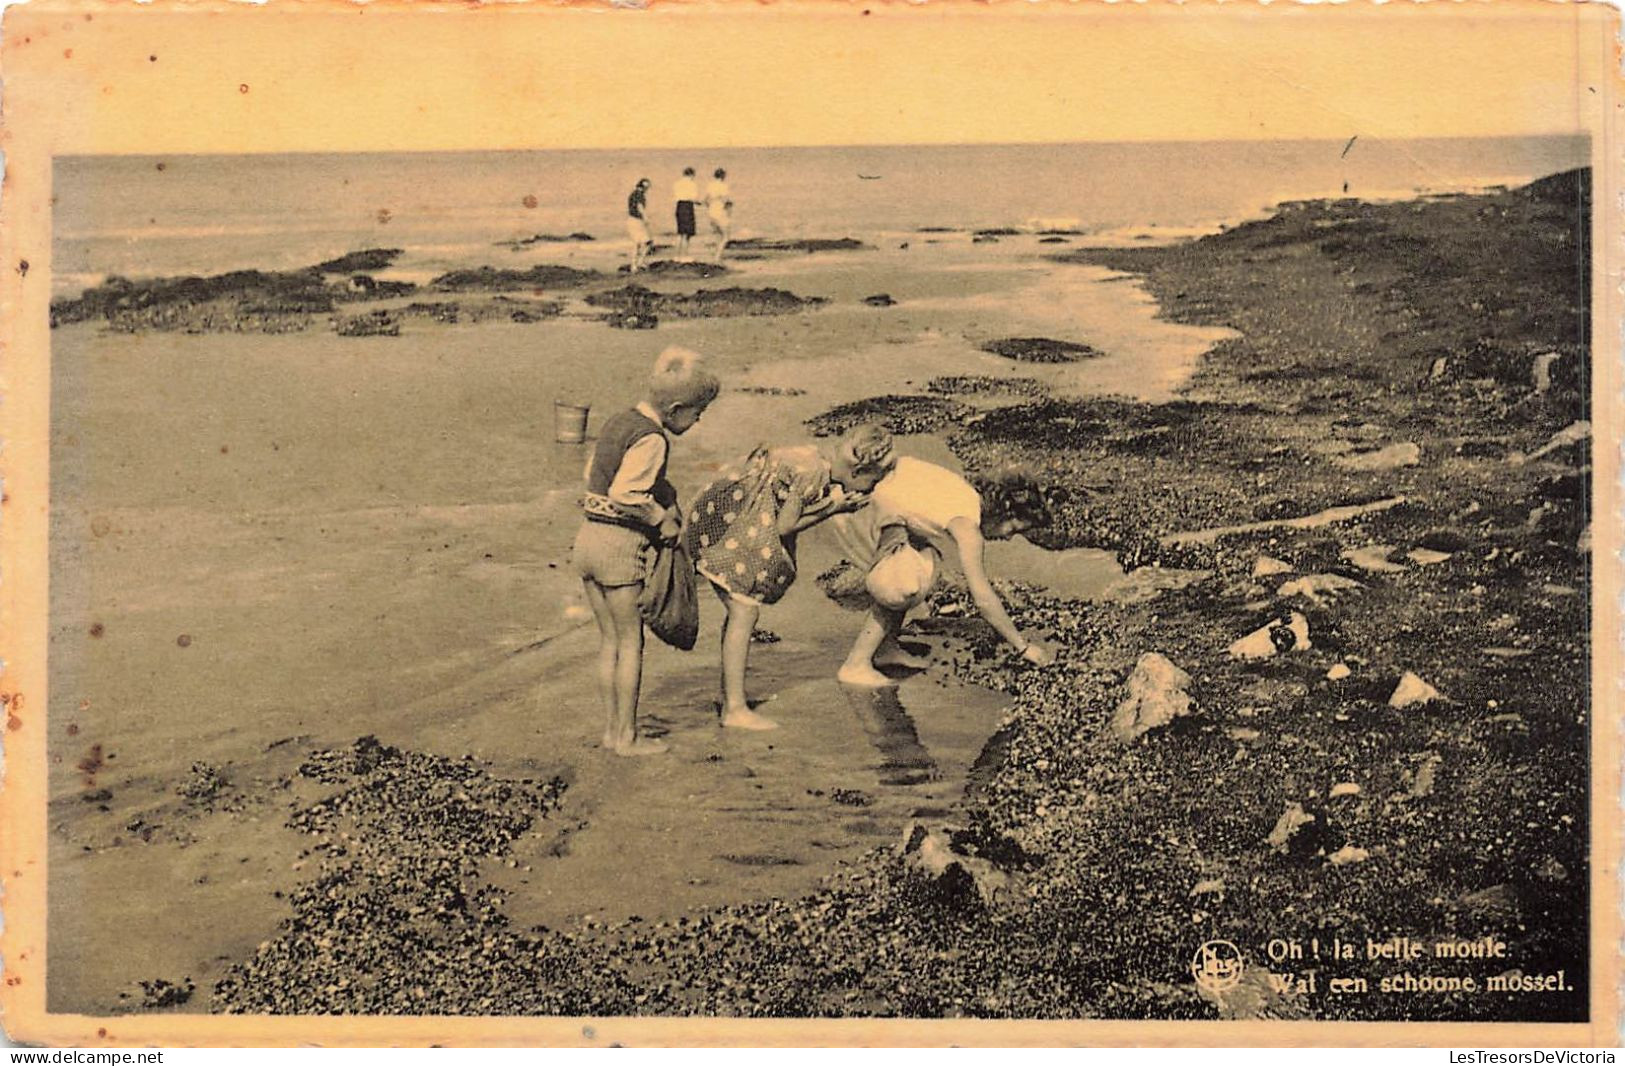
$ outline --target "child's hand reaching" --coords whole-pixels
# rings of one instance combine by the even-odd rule
[[[679,517],[673,514],[669,514],[666,518],[662,520],[658,528],[659,535],[663,544],[670,545],[676,544],[681,535],[682,527]]]
[[[869,500],[869,494],[862,492],[847,492],[839,486],[834,486],[831,491],[828,512],[832,514],[852,513],[862,508]]]

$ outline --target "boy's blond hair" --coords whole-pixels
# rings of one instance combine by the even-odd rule
[[[887,474],[896,464],[892,434],[884,426],[872,423],[858,426],[848,431],[841,439],[841,446],[851,458],[855,472]]]
[[[702,358],[698,353],[686,348],[674,346],[664,350],[656,360],[650,384],[649,397],[652,404],[664,414],[677,406],[704,407],[714,401],[720,391],[720,380],[700,365]]]

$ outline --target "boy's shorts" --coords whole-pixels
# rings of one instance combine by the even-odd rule
[[[689,201],[681,201],[676,204],[676,219],[677,231],[680,236],[693,237],[696,233],[694,202]]]
[[[572,546],[572,563],[580,576],[606,589],[639,584],[645,582],[652,545],[649,536],[638,530],[602,522],[584,521]]]

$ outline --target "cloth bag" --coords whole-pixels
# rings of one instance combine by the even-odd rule
[[[651,631],[666,644],[684,651],[692,650],[697,640],[699,629],[699,609],[695,566],[686,548],[680,543],[658,547],[639,602],[640,614]]]
[[[911,544],[905,526],[888,524],[882,528],[876,560],[865,577],[865,588],[878,605],[888,610],[905,611],[923,602],[933,586],[936,574],[933,556],[917,549]]]

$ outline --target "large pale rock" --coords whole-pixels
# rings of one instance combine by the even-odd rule
[[[1554,434],[1546,443],[1527,456],[1514,453],[1508,457],[1510,462],[1517,464],[1538,459],[1552,452],[1578,443],[1590,437],[1592,429],[1589,421],[1581,420],[1573,423]]]
[[[1267,555],[1261,555],[1257,560],[1252,570],[1252,577],[1258,578],[1291,572],[1292,568],[1288,563]]]
[[[1111,719],[1110,728],[1119,740],[1128,744],[1153,729],[1166,725],[1175,718],[1192,713],[1192,700],[1187,690],[1191,682],[1190,676],[1161,654],[1153,652],[1141,655],[1125,686],[1125,696]]]
[[[1011,892],[1010,877],[985,859],[961,854],[953,849],[948,830],[915,823],[909,826],[900,851],[906,867],[912,875],[933,883],[945,898],[963,901],[974,899],[985,905],[993,904]]]
[[[1405,671],[1388,702],[1391,707],[1401,709],[1425,704],[1440,699],[1440,693],[1433,687],[1413,672]]]
[[[1277,619],[1234,642],[1227,650],[1231,658],[1242,660],[1257,660],[1270,658],[1284,651],[1302,651],[1312,647],[1307,619],[1300,612],[1292,612],[1286,621]]]
[[[1364,587],[1359,581],[1337,574],[1319,573],[1308,575],[1283,583],[1276,592],[1278,596],[1284,598],[1296,595],[1304,597],[1314,603],[1321,604],[1324,596],[1329,596],[1338,592]]]
[[[1267,843],[1276,850],[1285,853],[1288,849],[1291,841],[1303,827],[1316,821],[1315,815],[1308,813],[1298,802],[1292,802],[1286,809],[1278,820],[1267,839]]]
[[[1332,462],[1344,470],[1357,471],[1383,471],[1418,465],[1421,459],[1421,449],[1416,443],[1407,441],[1395,444],[1373,451],[1333,457]]]
[[[1548,352],[1536,356],[1533,362],[1531,372],[1531,379],[1534,390],[1537,395],[1543,394],[1550,390],[1551,382],[1551,366],[1562,357],[1557,352]]]
[[[1383,573],[1401,572],[1406,568],[1390,561],[1389,556],[1393,550],[1393,546],[1380,544],[1345,550],[1341,553],[1344,558],[1357,567],[1368,572]]]
[[[1130,605],[1152,601],[1166,591],[1178,591],[1199,583],[1212,576],[1212,570],[1187,570],[1158,567],[1140,567],[1114,580],[1102,591],[1101,598],[1107,602]]]

